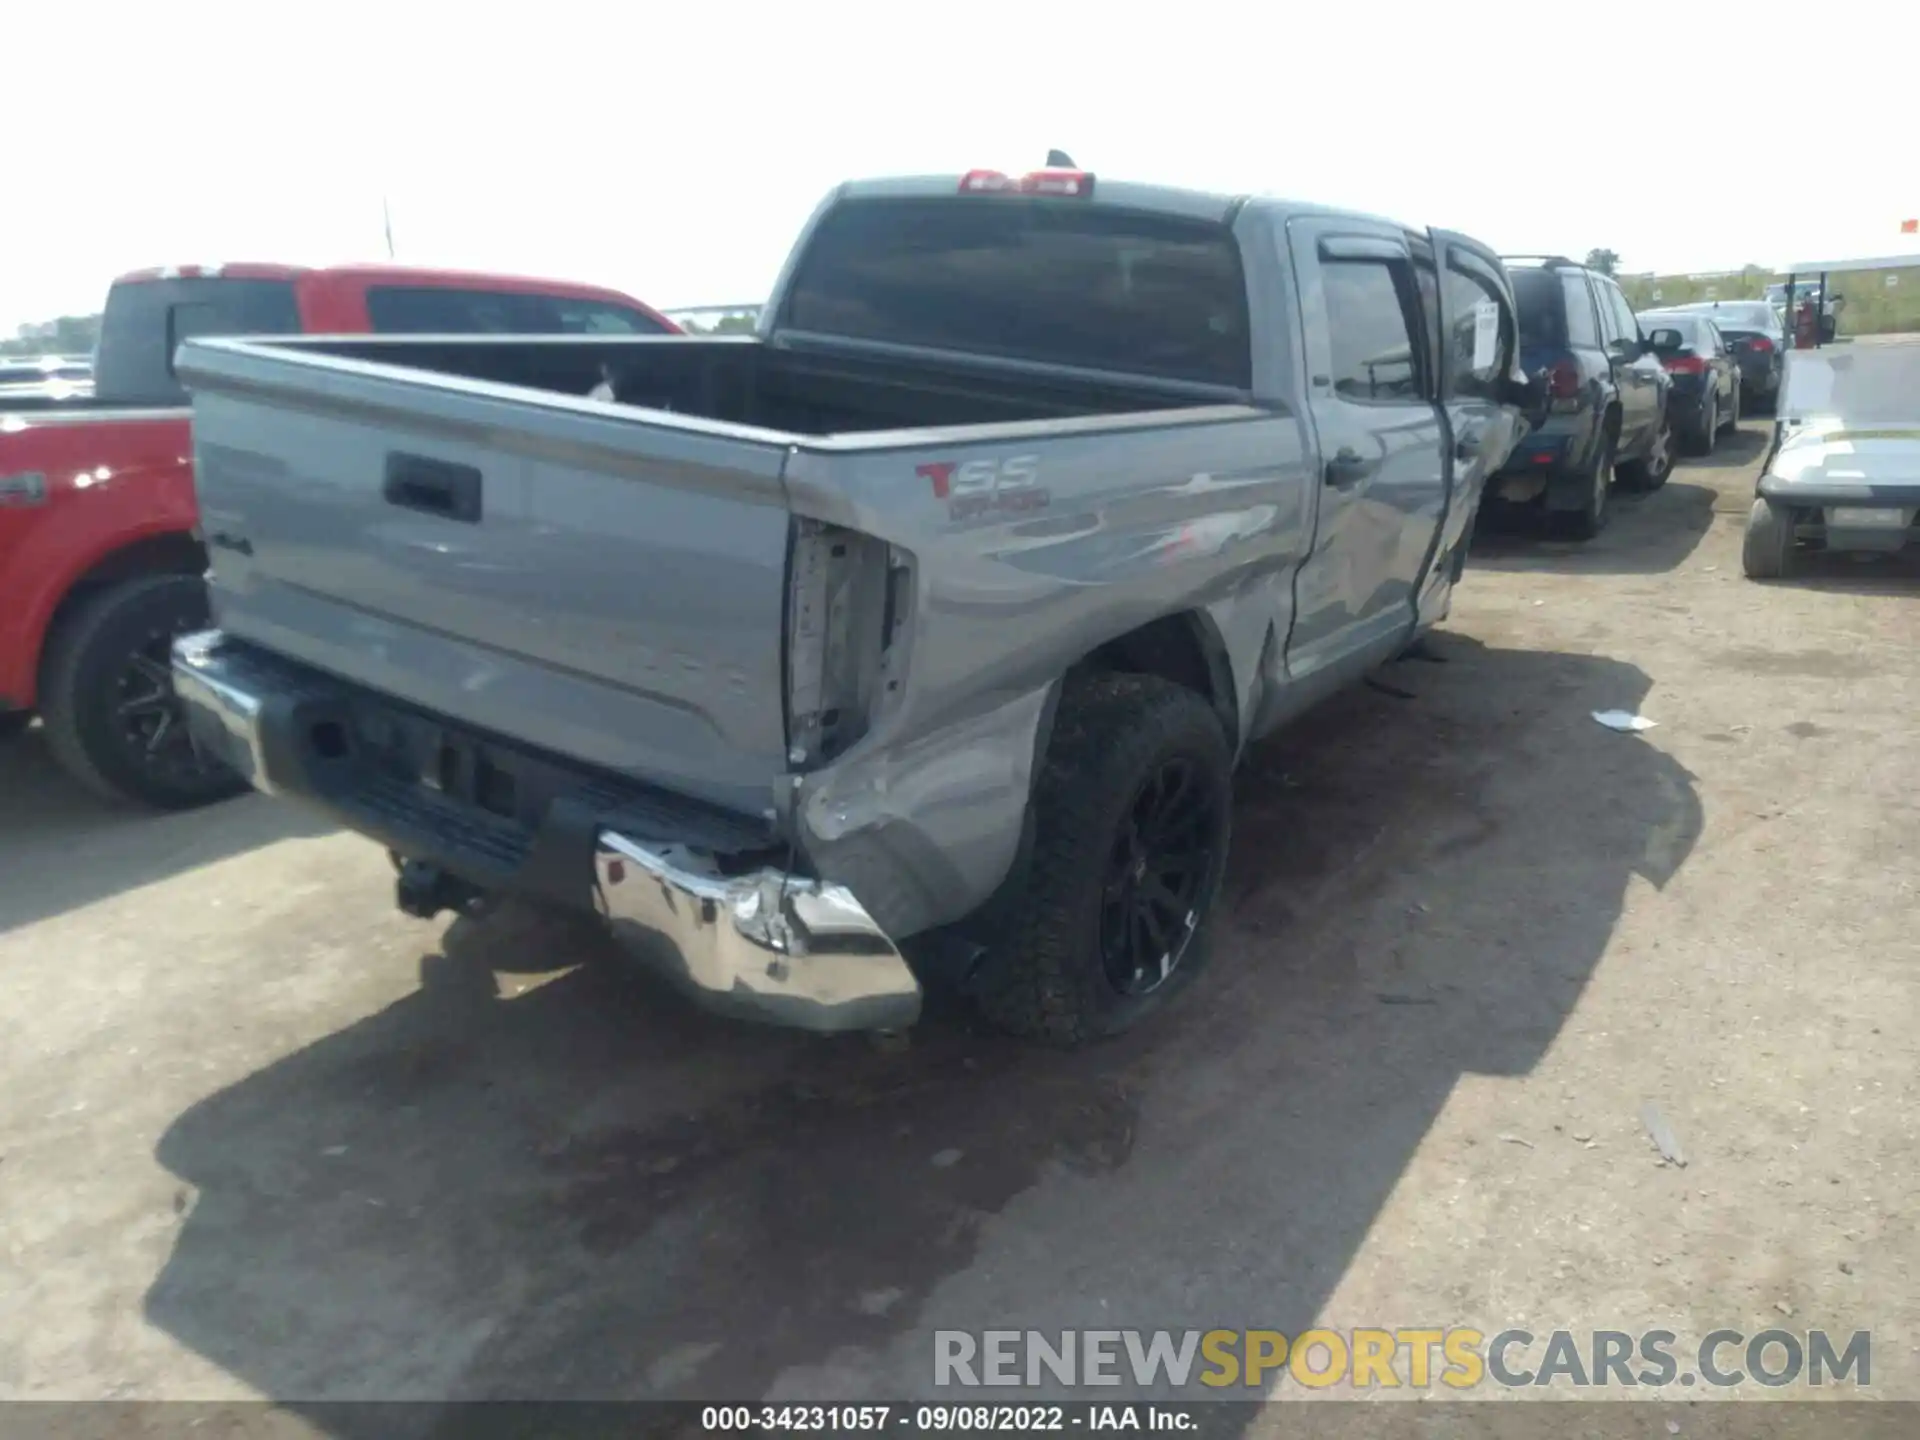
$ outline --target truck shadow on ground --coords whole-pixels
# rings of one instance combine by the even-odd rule
[[[113,804],[92,794],[56,764],[37,725],[21,734],[0,739],[0,908],[0,934],[282,839],[323,834],[329,829],[295,808],[248,795],[197,811],[164,814]]]
[[[1117,1042],[1068,1056],[1007,1043],[943,1009],[900,1050],[720,1023],[663,996],[590,941],[528,925],[453,927],[414,994],[194,1105],[163,1134],[157,1159],[192,1189],[171,1257],[146,1296],[147,1319],[248,1385],[343,1435],[455,1433],[472,1412],[344,1410],[317,1402],[361,1399],[892,1398],[930,1393],[934,1328],[1303,1325],[1322,1307],[1437,1114],[1463,1075],[1527,1073],[1552,1043],[1604,950],[1634,876],[1662,887],[1688,856],[1703,822],[1692,776],[1653,744],[1594,726],[1588,711],[1637,704],[1650,685],[1638,669],[1605,658],[1493,648],[1443,634],[1437,663],[1395,666],[1389,691],[1357,689],[1250,756],[1239,791],[1235,858],[1211,971],[1159,1022]]]
[[[1678,471],[1659,491],[1643,495],[1615,487],[1605,528],[1592,541],[1580,542],[1558,539],[1545,513],[1490,502],[1483,508],[1470,553],[1469,568],[1505,572],[1562,572],[1572,574],[1660,574],[1680,567],[1698,546],[1712,523],[1715,491],[1687,481],[1685,471]]]

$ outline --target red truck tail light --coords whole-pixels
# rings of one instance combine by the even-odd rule
[[[959,189],[962,194],[988,193],[1015,193],[1049,195],[1072,198],[1091,198],[1095,177],[1089,172],[1056,168],[1038,170],[1019,177],[1013,177],[999,171],[980,169],[970,171],[962,178]]]
[[[1769,338],[1764,336],[1754,336],[1748,342],[1749,350],[1760,353],[1771,353],[1775,348],[1773,341]]]
[[[1562,359],[1552,364],[1545,372],[1546,392],[1550,400],[1571,400],[1578,396],[1581,386],[1578,365],[1572,359]]]
[[[1705,360],[1698,356],[1683,354],[1664,358],[1663,364],[1670,373],[1685,374],[1704,374],[1707,368]]]

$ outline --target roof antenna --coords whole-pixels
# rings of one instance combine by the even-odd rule
[[[1046,164],[1049,169],[1077,169],[1076,163],[1061,149],[1050,149],[1047,156]]]

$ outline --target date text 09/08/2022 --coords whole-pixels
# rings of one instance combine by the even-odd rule
[[[1069,1406],[1055,1404],[816,1405],[705,1406],[701,1412],[702,1429],[709,1432],[812,1431],[828,1432],[909,1430],[915,1432],[1130,1430],[1181,1432],[1196,1428],[1196,1418],[1180,1406],[1148,1404],[1080,1404]]]

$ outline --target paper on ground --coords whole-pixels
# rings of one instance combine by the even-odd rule
[[[1653,728],[1658,723],[1640,715],[1620,710],[1592,711],[1595,721],[1613,730],[1625,732],[1639,732]]]

